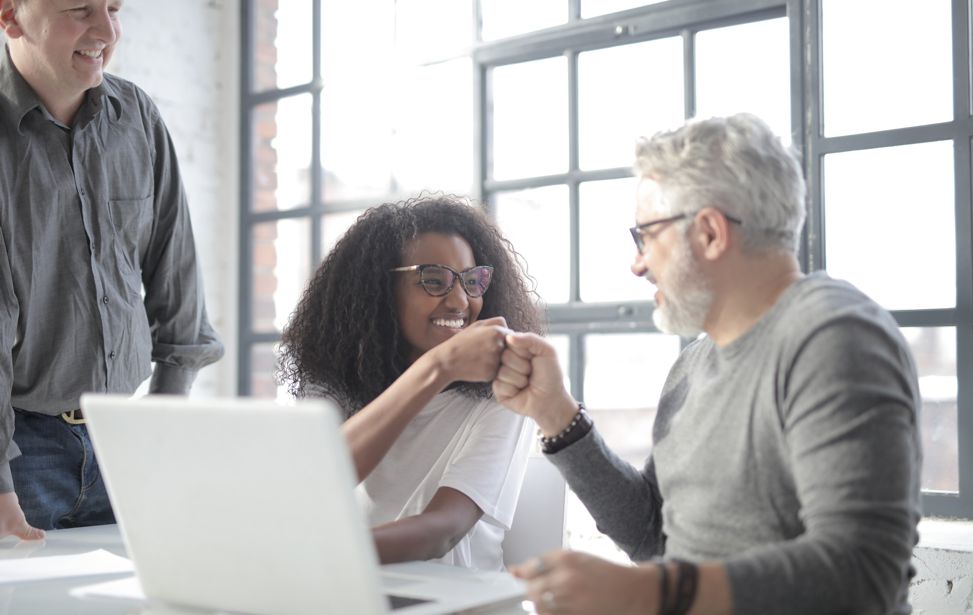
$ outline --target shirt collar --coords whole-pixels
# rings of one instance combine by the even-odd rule
[[[10,57],[8,45],[4,45],[3,53],[0,54],[0,101],[5,101],[10,108],[10,117],[14,120],[19,131],[26,114],[39,107],[46,117],[53,119],[35,92],[18,71]],[[79,126],[88,122],[99,112],[106,99],[112,107],[107,115],[111,120],[119,120],[122,114],[121,103],[115,86],[105,77],[100,85],[88,90],[76,117],[75,125]]]

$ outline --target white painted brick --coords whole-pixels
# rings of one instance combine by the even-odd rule
[[[913,563],[917,573],[910,586],[910,599],[915,615],[973,615],[973,552],[917,547],[914,551]]]
[[[237,306],[238,203],[239,43],[239,0],[128,0],[121,11],[123,34],[109,71],[137,83],[154,99],[164,117],[175,145],[189,201],[199,257],[203,271],[209,317],[227,347],[222,361],[201,371],[194,388],[194,397],[235,394]]]

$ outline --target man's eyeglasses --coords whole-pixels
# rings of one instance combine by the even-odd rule
[[[492,279],[493,266],[477,266],[458,273],[448,266],[435,264],[421,264],[394,268],[389,271],[396,272],[419,271],[419,283],[427,294],[436,297],[444,296],[451,292],[458,277],[462,281],[462,288],[469,297],[474,298],[481,297],[488,289]]]
[[[644,252],[646,247],[644,235],[651,227],[663,224],[674,222],[691,216],[699,212],[692,212],[690,213],[683,213],[651,221],[632,227],[629,229],[635,243],[640,254]],[[743,224],[741,220],[725,213],[721,212],[728,221],[739,225]]]

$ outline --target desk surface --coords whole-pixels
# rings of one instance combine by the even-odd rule
[[[73,588],[128,577],[132,573],[123,573],[21,583],[5,583],[0,578],[0,615],[48,615],[56,613],[70,613],[80,615],[148,614],[155,615],[197,615],[205,612],[161,605],[106,598],[77,598],[69,594]],[[118,555],[127,556],[116,525],[107,525],[74,529],[49,531],[44,541],[19,541],[10,537],[0,540],[0,559],[32,558],[62,555],[75,555],[99,549],[104,549]],[[525,615],[520,607],[506,607],[497,609],[481,611],[486,615]]]

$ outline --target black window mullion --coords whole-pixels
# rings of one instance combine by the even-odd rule
[[[825,269],[823,187],[821,146],[823,130],[822,117],[823,104],[821,70],[821,21],[820,0],[806,0],[802,14],[806,49],[804,65],[804,88],[805,92],[803,126],[805,158],[804,163],[809,200],[805,227],[803,231],[805,238],[804,271],[809,272]]]
[[[569,171],[575,173],[579,168],[579,101],[578,52],[568,50],[565,54],[567,59],[568,77],[567,81],[568,89]],[[580,185],[576,178],[571,178],[568,183],[570,222],[569,227],[571,236],[570,243],[570,288],[569,292],[570,302],[580,302]]]
[[[312,143],[310,177],[310,186],[311,190],[310,201],[311,205],[310,226],[311,237],[309,257],[311,261],[309,270],[313,272],[322,257],[323,187],[323,166],[321,162],[321,118],[323,81],[321,55],[321,27],[322,9],[319,1],[313,0],[312,7],[312,115],[311,119]]]
[[[238,311],[237,332],[239,347],[237,358],[236,393],[243,396],[250,394],[251,352],[250,334],[252,319],[252,226],[248,223],[247,218],[252,209],[253,197],[251,190],[253,173],[251,150],[252,144],[253,106],[250,94],[253,88],[254,49],[254,8],[251,1],[244,1],[241,7],[241,27],[240,107],[241,111],[239,136],[240,142],[239,158],[240,172],[239,196],[240,202],[238,247]]]
[[[695,33],[689,29],[684,29],[681,34],[683,45],[684,99],[684,116],[688,119],[696,116],[696,88]]]

